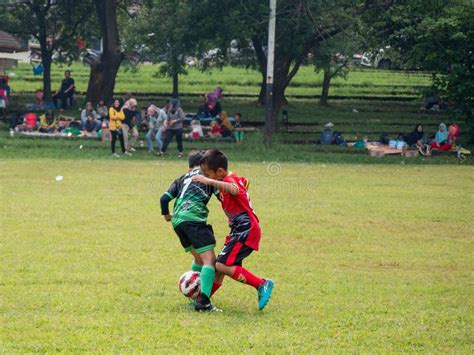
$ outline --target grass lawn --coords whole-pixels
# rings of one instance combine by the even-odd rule
[[[246,266],[260,275],[273,278],[277,285],[271,302],[262,313],[257,310],[255,290],[228,279],[215,297],[215,304],[224,310],[219,314],[198,314],[188,309],[186,299],[178,293],[177,279],[190,265],[190,258],[184,254],[170,226],[160,216],[158,198],[174,179],[185,170],[185,161],[162,160],[120,161],[81,159],[26,159],[21,157],[0,160],[1,231],[0,240],[0,348],[4,353],[103,351],[151,352],[238,353],[380,352],[469,353],[474,352],[473,329],[473,199],[474,168],[470,166],[427,166],[385,165],[232,163],[231,169],[249,178],[253,204],[262,222],[263,234],[261,251],[248,258]],[[227,231],[224,214],[216,200],[210,202],[210,219],[220,246]],[[65,176],[63,181],[55,182],[56,175]]]
[[[413,73],[354,68],[346,80],[339,78],[334,79],[332,83],[331,94],[345,96],[391,96],[420,97],[420,90],[430,85],[431,76],[426,73]],[[232,67],[221,68],[203,72],[195,68],[189,68],[188,75],[180,76],[180,92],[185,93],[203,94],[212,90],[218,85],[223,86],[225,95],[243,94],[248,95],[258,95],[262,78],[258,71]],[[115,89],[117,93],[124,93],[130,91],[136,93],[170,93],[172,86],[170,79],[156,76],[160,65],[141,65],[137,71],[128,70],[122,66],[118,74]],[[287,95],[321,95],[322,73],[315,73],[313,67],[306,66],[301,68],[293,80],[287,91]],[[16,68],[10,70],[14,75],[11,79],[12,89],[17,92],[33,92],[42,87],[42,77],[33,75],[30,64],[21,64]],[[89,67],[76,62],[70,67],[66,66],[52,65],[52,86],[55,91],[63,78],[64,69],[72,69],[72,76],[75,80],[77,91],[86,92],[89,78]]]

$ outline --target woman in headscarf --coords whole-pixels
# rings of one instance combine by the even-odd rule
[[[138,137],[138,132],[135,126],[135,110],[137,106],[137,101],[133,98],[129,98],[122,107],[125,118],[122,123],[122,130],[125,146],[127,151],[131,152],[135,151],[134,145]],[[131,137],[129,141],[128,134],[130,131]]]
[[[165,139],[163,146],[160,153],[161,155],[165,153],[168,146],[174,135],[176,139],[178,151],[178,157],[182,157],[183,155],[182,135],[184,118],[185,116],[178,99],[174,98],[170,100],[170,107],[168,111],[168,117],[165,124],[166,128],[166,132]]]
[[[124,154],[129,153],[125,149],[124,139],[122,133],[121,135],[121,130],[122,122],[125,118],[124,111],[123,113],[121,101],[119,99],[115,99],[112,105],[109,110],[109,129],[111,133],[112,138],[111,143],[112,155],[116,157],[121,157],[115,151],[115,146],[117,137],[119,138],[122,152]]]
[[[411,132],[405,135],[404,134],[404,139],[408,146],[410,147],[414,147],[418,146],[422,144],[423,136],[424,138],[423,125],[418,123],[415,127],[414,131]]]

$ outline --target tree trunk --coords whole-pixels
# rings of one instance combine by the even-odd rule
[[[121,51],[117,23],[116,4],[116,0],[95,0],[96,8],[99,20],[103,44],[103,51],[101,57],[101,62],[96,64],[91,65],[91,69],[86,97],[86,101],[91,101],[95,106],[99,100],[103,99],[108,105],[112,102],[114,91],[116,76],[123,58]]]
[[[40,47],[41,53],[41,58],[42,64],[44,68],[43,77],[43,87],[44,99],[49,102],[51,98],[51,73],[52,55],[52,51],[48,49],[47,38],[46,33],[44,29],[44,26],[40,26],[41,28],[39,36]]]
[[[265,106],[266,98],[266,70],[265,73],[262,73],[262,80],[259,94],[258,101],[258,105]]]
[[[289,76],[289,64],[280,62],[278,66],[275,66],[273,88],[273,98],[271,114],[266,118],[265,123],[265,131],[264,141],[266,146],[271,146],[273,143],[273,135],[277,130],[278,115],[281,107],[287,104],[287,101],[285,97],[285,91],[288,84],[291,79]]]
[[[332,76],[329,68],[325,68],[324,71],[324,76],[323,80],[321,97],[320,101],[320,105],[323,106],[327,106],[328,104],[328,98],[329,94],[330,82],[332,78]]]
[[[42,64],[44,68],[43,77],[43,88],[44,98],[46,102],[51,100],[51,71],[52,57],[51,52],[47,51],[43,52],[43,49],[42,51]]]
[[[173,70],[172,80],[173,88],[172,97],[174,98],[178,98],[179,96],[179,75],[177,69]]]

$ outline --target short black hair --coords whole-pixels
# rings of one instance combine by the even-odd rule
[[[224,169],[226,172],[228,168],[228,162],[227,158],[224,153],[217,149],[211,149],[206,151],[201,160],[201,165],[207,165],[208,168],[213,171],[217,171],[220,168]]]
[[[234,115],[234,116],[237,115],[238,115],[241,119],[242,115],[240,112],[236,112]]]
[[[201,150],[191,150],[189,154],[188,155],[188,160],[189,168],[193,168],[199,166],[202,158],[206,152],[207,151]]]

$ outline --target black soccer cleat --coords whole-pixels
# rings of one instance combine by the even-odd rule
[[[219,309],[212,305],[212,303],[203,304],[197,301],[194,303],[195,311],[200,312],[221,312],[223,311]]]

